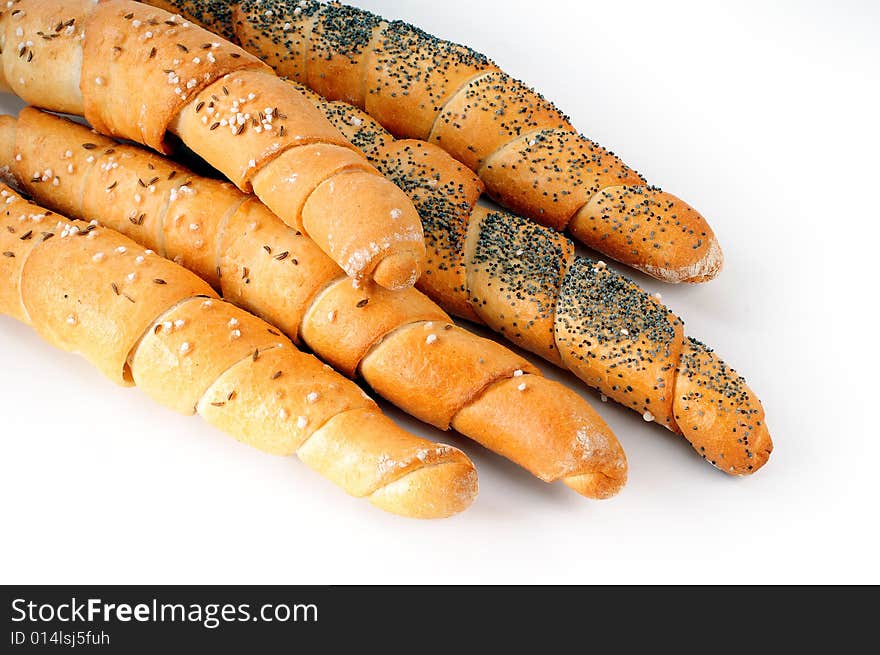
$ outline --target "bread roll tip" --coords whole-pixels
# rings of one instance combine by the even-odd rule
[[[417,469],[373,492],[368,498],[372,504],[386,511],[412,518],[428,519],[447,518],[464,511],[474,502],[478,492],[478,484],[476,470],[471,462],[462,457]]]

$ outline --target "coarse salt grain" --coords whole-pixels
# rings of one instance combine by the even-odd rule
[[[430,345],[436,342],[438,337],[434,334],[430,334],[426,336],[425,343],[429,345]]]

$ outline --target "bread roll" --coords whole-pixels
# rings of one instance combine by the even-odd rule
[[[0,273],[9,283],[0,287],[0,311],[28,324],[57,347],[79,353],[118,384],[136,385],[157,401],[184,414],[199,413],[205,420],[251,446],[277,455],[297,455],[311,467],[352,494],[388,511],[417,518],[438,518],[453,515],[470,505],[478,491],[473,464],[458,450],[418,438],[397,427],[357,386],[311,356],[299,351],[271,325],[218,298],[209,285],[194,274],[108,228],[74,222],[28,202],[6,185],[0,185]]]
[[[548,482],[602,473],[615,481],[604,486],[599,497],[606,497],[623,486],[626,478],[626,459],[609,428],[584,400],[545,378],[526,360],[494,342],[476,336],[452,324],[447,313],[415,289],[392,292],[382,287],[350,281],[304,234],[284,224],[263,206],[232,188],[210,181],[204,201],[201,192],[203,179],[178,166],[171,182],[182,180],[186,189],[156,183],[151,202],[169,209],[156,220],[166,233],[190,232],[190,238],[162,238],[167,256],[198,267],[202,252],[215,253],[218,275],[205,277],[218,280],[221,294],[264,318],[348,375],[360,375],[373,389],[409,413],[444,430],[453,427],[541,475]],[[54,167],[71,178],[90,180],[109,171],[113,180],[102,179],[92,200],[93,216],[108,226],[130,227],[128,204],[133,197],[110,197],[106,189],[118,179],[120,187],[141,195],[144,190],[135,181],[151,175],[152,156],[129,144],[101,149],[92,166],[64,170],[62,155],[91,136],[87,128],[28,107],[17,120],[0,121],[0,152],[25,188],[51,207],[59,186],[32,181],[25,170]],[[602,436],[591,449],[579,448],[585,431]],[[495,393],[509,384],[526,391],[515,396]],[[587,495],[599,492],[594,485],[569,484]],[[545,405],[537,391],[557,398],[555,405]],[[564,458],[555,468],[538,464],[554,457]],[[502,418],[505,412],[523,417],[517,424]],[[556,423],[561,408],[573,421]],[[183,200],[187,203],[183,218],[174,208]],[[42,135],[37,149],[30,135]],[[469,421],[457,422],[466,409]]]
[[[246,192],[253,190],[290,226],[308,233],[350,276],[394,289],[411,287],[422,270],[425,253],[419,218],[407,197],[375,171],[364,158],[300,93],[277,77],[264,63],[235,45],[166,11],[128,0],[16,0],[0,13],[2,83],[27,102],[49,110],[83,115],[99,133],[139,142],[165,154],[171,151],[167,136],[170,132]],[[344,158],[307,155],[295,151],[314,143],[346,151]],[[361,170],[355,195],[346,195],[349,171]],[[336,183],[341,192],[328,192]]]
[[[724,263],[721,249],[707,221],[686,202],[647,183],[645,179],[610,152],[579,133],[561,111],[533,89],[505,73],[489,58],[467,47],[439,39],[399,20],[387,21],[367,11],[335,2],[323,3],[316,0],[248,0],[232,2],[217,0],[149,0],[150,4],[177,11],[217,32],[235,35],[245,50],[258,56],[281,74],[331,99],[351,103],[365,110],[395,136],[429,140],[478,173],[490,197],[514,212],[557,230],[568,230],[573,237],[604,254],[666,282],[703,282],[716,276]]]

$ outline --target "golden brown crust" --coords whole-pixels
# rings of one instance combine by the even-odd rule
[[[263,69],[273,78],[270,68],[242,49],[185,20],[149,6],[124,0],[107,0],[97,4],[88,15],[85,28],[88,37],[83,40],[81,86],[85,117],[99,132],[134,140],[166,153],[165,135],[171,122],[199,91],[220,78],[243,69]]]
[[[425,142],[414,140],[396,140],[378,148],[374,158],[386,176],[409,195],[420,216],[425,234],[426,258],[426,269],[416,285],[419,289],[439,301],[454,315],[477,322],[481,321],[462,292],[467,287],[466,272],[463,257],[463,246],[469,218],[483,189],[482,183],[472,172],[440,149]]]
[[[545,129],[573,129],[564,115],[551,104],[520,82],[511,78],[501,71],[492,71],[473,79],[448,101],[434,123],[428,140],[439,145],[472,169],[479,171],[484,161],[493,153],[513,139]]]
[[[276,214],[293,228],[304,230],[302,215],[303,207],[314,190],[324,181],[343,171],[358,170],[366,172],[375,172],[374,168],[359,154],[346,147],[324,143],[314,143],[287,150],[268,166],[259,171],[252,180],[254,190],[265,204],[284,209]]]
[[[147,159],[154,169],[149,169],[142,161],[137,168],[145,171],[135,170],[130,149],[112,142],[90,150],[85,162],[81,164],[85,179],[79,208],[75,211],[62,208],[62,202],[58,196],[63,190],[46,189],[42,197],[52,197],[52,206],[71,215],[102,217],[101,221],[165,257],[166,253],[165,217],[168,210],[169,189],[184,181],[167,179],[173,169],[159,157],[151,154]],[[71,174],[63,161],[57,162],[56,175],[65,183],[76,178],[76,163]],[[83,146],[92,141],[92,135],[81,128]],[[77,151],[76,145],[68,143],[68,151]]]
[[[477,76],[497,69],[492,62],[465,47],[446,42],[440,53],[433,46],[433,37],[400,21],[382,24],[382,29],[373,40],[364,68],[366,88],[365,109],[395,135],[423,139],[427,139],[441,112],[468,81]]]
[[[44,186],[39,195],[61,212],[86,218],[100,216],[105,224],[163,255],[173,251],[172,257],[218,288],[216,241],[223,222],[213,218],[222,217],[244,201],[244,197],[232,191],[231,185],[207,179],[196,191],[189,183],[192,178],[187,171],[159,156],[128,145],[122,145],[93,133],[85,127],[65,121],[31,108],[24,108],[19,117],[20,129],[34,139],[20,139],[16,151],[18,170],[33,168],[39,162],[41,175],[22,180],[22,185],[31,193],[37,193],[37,185]]]
[[[383,150],[388,147],[393,147],[395,139],[380,123],[364,112],[349,104],[341,102],[330,102],[309,90],[305,95],[318,107],[327,118],[344,136],[350,142],[366,155],[369,160],[373,162],[380,158]],[[307,88],[300,85],[293,85],[299,90]]]
[[[463,305],[475,320],[486,323],[520,345],[558,365],[565,366],[602,393],[638,411],[646,420],[659,422],[676,433],[689,430],[672,417],[676,372],[684,342],[681,320],[631,282],[607,269],[604,263],[574,256],[573,244],[561,234],[506,212],[487,210],[475,204],[475,194],[466,177],[449,175],[457,184],[437,184],[459,163],[432,145],[409,141],[392,142],[367,115],[352,106],[312,99],[353,142],[366,144],[372,162],[411,196],[422,217],[429,253],[429,267],[418,285],[450,312],[464,317]],[[622,186],[628,196],[649,198],[640,211],[626,210],[622,202],[616,207],[626,218],[605,217],[601,220],[634,222],[629,228],[636,236],[657,227],[651,238],[663,239],[695,228],[681,202],[653,189]],[[563,174],[582,181],[592,179],[593,191],[585,190],[583,198],[600,187],[603,179],[625,182],[630,174],[606,160],[606,153],[597,146],[588,149],[591,165],[564,173],[559,161],[535,156],[529,166],[541,164],[543,170],[555,172],[539,182],[563,200]],[[719,425],[690,438],[699,453],[742,452],[737,434]],[[589,476],[567,481],[572,487],[599,492],[603,479]],[[746,413],[757,401],[749,390],[736,404]],[[445,269],[460,264],[467,277],[461,284]],[[573,220],[573,230],[588,224],[583,208]],[[756,470],[767,458],[735,467],[736,471]],[[450,238],[461,224],[467,224],[467,240]],[[709,402],[693,401],[689,406],[700,408]],[[621,231],[622,244],[634,237]],[[529,151],[540,152],[539,138]],[[460,203],[450,204],[448,198],[462,199]],[[567,212],[556,218],[566,221]],[[688,275],[701,274],[692,268]],[[660,208],[658,198],[666,199]]]
[[[21,294],[34,328],[51,343],[65,350],[79,353],[117,384],[132,384],[128,361],[135,346],[158,315],[175,304],[195,296],[216,296],[210,286],[192,273],[146,250],[118,233],[102,228],[88,230],[86,225],[58,219],[50,229],[56,234],[29,255],[22,274]],[[87,284],[70,271],[89,271]]]
[[[478,171],[497,201],[515,213],[536,217],[537,221],[560,231],[566,229],[573,216],[599,191],[609,186],[644,185],[644,179],[604,148],[570,130],[556,129],[543,129],[537,132],[530,130],[520,137],[511,139],[485,159]],[[600,235],[614,232],[607,227],[592,229],[593,234],[582,234],[579,239],[593,241]]]
[[[523,223],[514,233],[502,214],[476,205],[470,219],[468,237],[464,245],[467,300],[483,322],[518,345],[558,365],[562,365],[554,333],[557,300],[560,286],[574,255],[574,245],[561,234],[543,231],[533,224]]]
[[[39,0],[22,0],[18,5],[34,10],[32,19],[22,8],[21,14],[0,16],[0,37],[22,34],[22,62],[13,61],[9,50],[2,58],[9,75],[18,75],[13,86],[27,99],[49,110],[82,112],[98,131],[143,143],[166,153],[165,132],[172,132],[245,191],[251,191],[252,178],[260,172],[266,185],[279,187],[279,194],[266,199],[270,207],[296,228],[303,229],[299,210],[306,200],[298,198],[294,214],[288,217],[282,192],[283,182],[292,175],[288,167],[273,168],[273,160],[289,149],[315,142],[348,150],[346,166],[372,171],[371,167],[313,105],[255,57],[190,22],[158,8],[125,0],[111,0],[93,5],[77,0],[49,3]],[[329,251],[346,270],[351,270],[350,253],[365,259],[354,274],[393,289],[412,286],[420,273],[425,255],[422,240],[420,224],[408,198],[375,174],[376,180],[360,186],[360,207],[334,203],[333,211],[348,245],[340,255],[335,248]],[[316,182],[302,192],[307,195],[340,169],[331,157],[297,162],[308,168],[292,171]],[[390,206],[399,207],[403,216],[393,218],[384,213],[354,217],[357,209]],[[310,233],[323,246],[332,246],[327,234]],[[53,37],[56,18],[64,35]],[[27,44],[46,39],[32,52]],[[77,38],[68,38],[67,27],[73,27]],[[326,221],[316,220],[313,229],[320,230]],[[147,222],[139,232],[158,227]],[[390,236],[383,247],[379,235]],[[32,78],[37,81],[31,89],[27,81]],[[370,199],[371,193],[387,197]],[[57,12],[46,7],[58,4]],[[21,66],[28,65],[27,77]]]
[[[232,23],[237,36],[246,48],[265,54],[268,62],[281,74],[308,85],[332,99],[342,99],[367,109],[393,132],[425,139],[445,101],[463,84],[481,72],[495,69],[494,64],[465,47],[447,43],[443,54],[432,50],[432,37],[399,21],[388,23],[367,12],[336,3],[324,4],[310,1],[297,3],[276,3],[269,14],[258,2],[234,3],[229,16],[214,16],[213,25]],[[189,3],[172,3],[186,13],[193,13],[194,7]]]
[[[449,322],[449,317],[436,304],[414,289],[409,289],[393,292],[377,286],[365,287],[361,286],[355,287],[348,279],[339,279],[323,291],[312,303],[302,325],[302,338],[315,352],[326,353],[325,360],[339,371],[349,376],[354,376],[362,360],[369,350],[384,337],[400,326],[418,321]]]
[[[514,211],[562,231],[570,222],[572,234],[587,245],[666,282],[703,282],[717,275],[722,265],[722,252],[704,217],[673,196],[661,193],[659,203],[633,215],[633,208],[620,203],[602,203],[600,193],[621,186],[631,190],[645,187],[645,180],[613,155],[576,132],[565,115],[535,91],[499,70],[489,59],[465,47],[436,38],[400,21],[387,22],[369,12],[336,3],[327,5],[311,0],[274,3],[270,12],[257,0],[234,2],[232,10],[217,10],[217,3],[183,0],[171,3],[188,15],[207,16],[216,29],[233,29],[247,50],[265,56],[275,69],[335,99],[345,98],[367,111],[395,135],[432,140],[480,174],[490,196]],[[638,221],[637,235],[628,231]],[[355,82],[362,75],[362,87]]]
[[[7,186],[0,186],[4,210],[0,215],[0,243],[5,249],[0,270],[17,278],[0,293],[0,311],[25,321],[58,347],[80,353],[118,383],[136,382],[148,395],[186,414],[196,410],[209,422],[257,448],[282,455],[299,454],[305,462],[356,496],[367,496],[376,505],[388,511],[420,518],[444,517],[465,509],[477,492],[474,465],[458,450],[416,438],[394,425],[359,388],[310,355],[298,351],[270,325],[216,298],[207,284],[183,268],[142,248],[116,231],[74,222],[23,200]],[[49,236],[19,231],[25,226],[45,221],[52,224]],[[133,268],[133,274],[116,283],[123,272]]]
[[[349,20],[358,11],[335,4],[329,12],[325,9],[316,13],[311,22],[311,29],[308,33],[308,49],[305,59],[305,67],[306,75],[304,83],[321,95],[363,107],[365,102],[365,88],[364,81],[369,63],[367,52],[369,48],[350,48],[341,53],[332,45],[335,41],[338,22]],[[379,25],[364,25],[363,30],[363,37],[368,43],[379,34]]]
[[[199,413],[210,423],[248,444],[270,453],[284,455],[296,453],[306,464],[357,497],[368,497],[404,476],[445,462],[456,463],[457,467],[446,476],[427,476],[433,483],[410,487],[402,494],[391,493],[386,502],[374,503],[387,511],[418,518],[441,518],[466,508],[476,496],[475,471],[469,460],[457,449],[417,438],[401,429],[380,413],[373,402],[353,383],[343,378],[313,357],[297,351],[285,340],[282,344],[250,355],[231,367],[216,380],[199,404]],[[405,462],[404,466],[390,466],[392,462]]]
[[[296,342],[300,342],[300,332],[303,318],[315,295],[333,280],[343,277],[342,271],[311,240],[286,225],[256,199],[248,197],[227,223],[219,249],[222,293],[224,297],[258,315],[279,328]]]
[[[30,319],[21,292],[21,277],[23,268],[32,250],[45,240],[56,236],[54,229],[56,217],[44,209],[27,201],[6,185],[0,185],[0,277],[4,282],[0,286],[0,306],[3,312],[23,322],[29,323]]]
[[[565,366],[594,388],[600,389],[605,395],[643,415],[646,421],[655,421],[673,431],[679,431],[672,413],[676,366],[681,356],[683,337],[683,322],[654,298],[641,291],[635,284],[596,262],[578,259],[573,264],[560,289],[555,328],[555,340]]]
[[[83,113],[83,101],[79,85],[82,60],[81,44],[87,16],[94,6],[94,0],[69,0],[63,3],[32,0],[15,0],[10,7],[5,2],[0,13],[0,58],[5,81],[10,90],[28,103],[51,107],[61,112],[79,114]]]
[[[743,378],[721,361],[712,350],[694,339],[686,339],[675,379],[674,407],[675,419],[683,435],[689,440],[700,455],[721,470],[734,475],[750,474],[763,466],[769,458],[773,445],[766,425],[763,407]]]
[[[220,271],[221,253],[217,247],[229,219],[245,200],[238,194],[234,192],[231,184],[210,179],[196,188],[188,177],[167,179],[171,172],[164,178],[168,186],[167,203],[163,221],[163,250],[167,253],[174,253],[171,257],[175,262],[193,271],[217,289],[221,288]],[[144,195],[144,186],[147,195],[153,193],[150,189],[160,184],[161,180],[156,180],[162,173],[158,166],[151,169],[147,166],[139,171],[137,194]]]
[[[478,338],[446,321],[429,321],[404,325],[381,342],[361,361],[360,371],[366,381],[382,395],[395,397],[398,406],[420,419],[444,430],[449,428],[454,417],[488,386],[500,379],[513,377],[515,371],[539,373],[528,361],[495,342]],[[534,405],[526,413],[540,413]],[[487,426],[485,431],[492,432],[491,427]]]
[[[202,297],[195,297],[183,301],[159,316],[145,333],[130,362],[135,384],[146,391],[154,400],[183,414],[195,414],[198,404],[208,389],[228,369],[255,352],[277,347],[286,340],[278,332],[256,317],[228,303],[221,303]],[[168,375],[173,368],[175,375]]]
[[[28,134],[28,138],[15,139],[13,166],[22,187],[31,195],[36,195],[36,185],[46,185],[45,194],[51,194],[53,208],[66,215],[79,215],[82,209],[87,177],[86,172],[91,169],[99,155],[109,148],[116,147],[116,142],[94,133],[82,126],[71,127],[77,138],[73,139],[67,130],[57,130],[59,118],[27,106],[20,112],[17,125],[22,132]]]
[[[484,266],[473,278],[473,307],[486,302],[480,317],[508,335],[524,321],[536,328],[524,336],[514,331],[513,338],[544,357],[559,363],[555,340],[560,339],[568,365],[591,384],[650,418],[686,435],[700,453],[717,462],[745,456],[731,416],[753,416],[759,402],[745,385],[738,382],[735,409],[713,419],[712,428],[677,407],[678,418],[670,418],[674,384],[692,385],[674,367],[688,358],[690,340],[683,338],[679,319],[619,276],[583,276],[583,270],[600,269],[602,263],[578,258],[576,271],[565,270],[572,246],[539,229],[527,229],[520,218],[499,211],[493,228],[471,219],[470,266]],[[477,74],[445,107],[455,144],[443,144],[477,167],[493,198],[555,229],[567,227],[580,240],[655,277],[670,282],[701,282],[716,276],[724,260],[719,246],[704,218],[679,198],[645,185],[643,178],[611,153],[565,126],[562,130],[552,124],[563,120],[541,97],[490,67],[477,68],[489,74]],[[338,25],[333,39],[323,28],[322,43],[328,49],[377,48],[383,38],[406,37],[382,51],[388,70],[370,74],[391,76],[419,70],[417,62],[433,56],[454,63],[456,50],[443,52],[450,44],[398,24],[391,33],[379,18],[344,6],[331,14]],[[287,33],[308,44],[316,15],[326,24],[325,10],[319,3],[280,3],[277,16],[260,15],[257,3],[246,0],[234,29],[248,38],[244,46],[255,52],[273,51],[273,65],[286,66],[284,48],[266,47]],[[374,119],[346,105],[312,99],[341,131],[368,155],[384,173],[393,176],[398,157],[382,157],[393,145]],[[425,106],[410,107],[425,100],[413,86],[402,89],[389,86],[399,97],[383,96],[379,117],[397,132],[413,136],[424,130]],[[455,285],[438,275],[443,284],[425,284],[426,274],[418,284],[451,312],[462,315],[461,307],[470,308],[467,285]],[[752,422],[752,458],[734,463],[734,472],[751,472],[763,464],[771,446],[761,410],[760,426]],[[547,264],[529,277],[511,274],[520,264],[503,251],[517,241],[523,249],[537,250],[533,258],[549,257]],[[621,353],[638,353],[638,348],[662,354],[655,362],[623,355],[625,374],[608,370]],[[636,323],[663,334],[648,343],[625,335]],[[716,417],[711,401],[690,398],[691,414]],[[480,246],[500,254],[496,263],[473,261]],[[430,260],[426,273],[433,274],[437,266],[431,244],[433,228],[425,222]],[[206,4],[184,0],[172,3],[189,13]],[[615,311],[599,300],[610,291],[619,301]],[[571,485],[595,488],[596,478],[581,477]],[[705,365],[730,372],[719,360],[713,359]],[[404,42],[414,50],[409,53],[391,50]],[[215,15],[214,26],[229,25],[225,16]],[[564,282],[568,289],[560,301],[552,292],[555,286],[562,294]],[[547,343],[550,316],[554,316],[552,341]],[[462,106],[461,97],[470,94],[471,107]],[[436,133],[447,129],[441,119],[434,128]],[[446,257],[453,262],[460,256],[454,249]],[[463,116],[468,124],[454,126]],[[557,301],[565,305],[557,316]],[[526,108],[522,116],[512,107]],[[505,130],[511,138],[502,143]]]
[[[345,148],[352,147],[306,98],[293,91],[292,87],[271,73],[247,70],[225,76],[196,95],[178,115],[173,126],[174,132],[197,153],[221,171],[243,191],[251,191],[251,178],[288,148],[314,143],[332,144]]]
[[[185,14],[189,20],[214,33],[222,36],[233,43],[237,42],[232,27],[232,16],[229,2],[221,2],[201,3],[200,7],[198,0],[152,0],[149,4],[174,14],[180,12]]]
[[[596,194],[575,214],[569,225],[570,232],[583,242],[589,234],[607,234],[604,251],[610,256],[654,277],[670,283],[706,281],[716,276],[723,266],[723,255],[714,234],[701,215],[688,205],[671,194],[646,186],[608,186]],[[651,243],[651,249],[641,249],[640,243]]]
[[[478,489],[477,474],[471,463],[453,460],[419,468],[378,489],[369,496],[370,503],[388,511],[415,518],[443,518],[457,514],[467,508],[476,496]],[[437,487],[452,489],[451,493],[430,493]],[[417,503],[413,502],[414,498],[425,499]]]
[[[254,199],[239,204],[243,196],[234,189],[224,186],[222,196],[211,201],[219,208],[237,207],[229,219],[206,211],[199,220],[212,220],[222,225],[211,230],[219,236],[220,283],[225,296],[272,319],[291,337],[300,333],[303,341],[325,359],[352,373],[358,368],[370,385],[397,405],[444,428],[487,387],[504,378],[518,378],[519,372],[538,373],[528,362],[498,344],[477,337],[449,324],[447,315],[416,290],[393,293],[381,288],[354,285],[309,239],[286,226]],[[563,444],[578,439],[568,424],[557,428],[543,407],[536,404],[520,411],[535,415],[512,437],[520,445],[519,457],[529,457],[529,443],[542,448],[541,441],[532,442],[526,431],[539,424],[549,432],[541,438]],[[395,486],[395,494],[382,494],[384,504],[409,489],[423,489],[462,472],[452,466],[415,474]],[[561,401],[567,412],[597,423],[596,430],[608,430],[579,397],[570,393]],[[494,417],[480,413],[496,411],[492,406],[482,405],[470,413],[474,425],[482,425],[482,430],[492,431]],[[81,129],[59,118],[50,118],[57,136],[66,132],[74,144],[81,138]],[[137,172],[150,157],[137,157],[138,149],[125,146],[121,165]],[[27,140],[30,135],[23,129],[0,128],[0,143],[10,139]],[[198,198],[201,180],[178,166],[178,176],[192,180],[193,197]],[[608,454],[583,451],[582,473],[594,470],[590,459]],[[103,211],[115,222],[126,221],[124,216],[105,207]],[[169,246],[184,247],[180,240],[167,240]],[[478,440],[486,438],[485,433],[467,433]],[[599,494],[601,489],[594,485],[587,492]],[[540,460],[545,456],[537,450],[533,455]],[[342,173],[339,179],[356,174]],[[560,385],[547,382],[551,389]],[[181,253],[167,252],[173,257]]]
[[[381,177],[305,97],[293,91],[292,86],[276,77],[253,71],[245,71],[228,76],[209,87],[180,113],[173,130],[212,164],[223,169],[242,190],[252,189],[287,224],[306,233],[352,277],[373,278],[387,288],[406,288],[417,280],[424,257],[423,236],[417,214],[405,195]],[[338,185],[346,188],[346,194],[330,193]],[[341,174],[362,171],[361,175],[343,178]]]
[[[549,482],[571,478],[569,486],[592,497],[607,498],[614,494],[626,483],[627,469],[625,455],[610,431],[588,406],[576,403],[577,395],[567,388],[560,388],[545,378],[527,374],[514,378],[503,379],[487,388],[481,396],[458,413],[453,422],[453,428],[463,432],[472,432],[483,435],[481,443],[513,460],[543,480]],[[542,407],[540,414],[528,410],[532,406]],[[572,435],[570,439],[555,438],[560,434]],[[592,475],[599,477],[590,479],[578,478]]]
[[[356,385],[340,376],[314,358],[297,350],[283,337],[276,337],[276,345],[249,353],[219,375],[198,404],[198,411],[207,421],[251,445],[272,454],[293,455],[322,426],[336,415],[354,409],[367,409],[377,411],[374,402],[363,394]]]
[[[351,278],[362,278],[374,272],[380,262],[395,256],[395,268],[384,271],[385,279],[374,276],[377,282],[390,289],[402,289],[412,286],[420,275],[425,253],[423,234],[419,217],[408,198],[387,179],[377,174],[354,170],[340,173],[318,185],[307,200],[302,210],[302,220],[305,231],[313,238],[320,248],[329,254]],[[360,228],[355,235],[348,227],[355,220]]]
[[[457,449],[421,440],[416,441],[382,414],[359,409],[337,414],[321,429],[315,432],[300,450],[300,457],[311,466],[357,495],[367,496],[371,503],[387,511],[418,518],[436,518],[450,516],[463,510],[471,504],[477,493],[477,478],[472,463]]]
[[[283,34],[267,34],[257,30],[250,31],[245,23],[247,17],[241,15],[239,3],[223,3],[223,7],[216,14],[210,15],[203,11],[198,12],[206,18],[212,31],[226,30],[241,43],[245,44],[249,50],[262,52],[266,63],[276,70],[279,76],[288,78],[298,83],[304,83],[306,79],[306,59],[310,46],[310,36],[312,28],[312,17],[310,13],[295,23],[282,22]],[[188,15],[192,15],[194,7],[182,6],[180,2],[162,2],[166,5],[174,5],[173,11],[182,11]],[[239,23],[242,32],[239,36],[233,27],[233,23]],[[277,20],[284,20],[283,15],[278,15]],[[286,24],[290,24],[290,29],[283,29]],[[216,2],[211,8],[217,7]]]

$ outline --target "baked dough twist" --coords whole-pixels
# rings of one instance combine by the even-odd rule
[[[0,162],[7,162],[23,187],[42,202],[73,217],[99,221],[189,268],[220,290],[225,298],[263,317],[345,374],[360,375],[378,393],[416,417],[444,430],[453,428],[509,458],[547,482],[560,480],[585,496],[603,498],[615,494],[624,484],[627,472],[625,455],[607,425],[578,394],[542,376],[528,361],[499,344],[455,326],[443,310],[415,289],[392,292],[375,285],[355,285],[305,235],[285,225],[258,201],[239,192],[231,185],[203,178],[155,154],[96,135],[82,126],[28,107],[17,120],[4,116],[0,122]]]
[[[531,88],[501,71],[493,61],[469,48],[437,38],[399,20],[388,22],[370,12],[334,2],[324,4],[315,0],[147,0],[152,4],[174,10],[236,40],[282,75],[306,85],[329,99],[345,101],[365,110],[396,136],[422,139],[438,145],[479,174],[492,198],[511,210],[557,230],[567,229],[576,239],[617,260],[667,282],[701,282],[713,278],[721,269],[723,258],[719,244],[706,220],[686,202],[649,184],[612,153],[577,132],[563,112]]]
[[[561,234],[506,211],[491,211],[477,203],[484,186],[478,177],[440,148],[419,140],[397,140],[365,112],[343,102],[329,102],[305,88],[298,87],[388,177],[411,197],[422,218],[428,255],[426,269],[416,286],[454,315],[485,324],[520,346],[572,372],[600,392],[688,439],[703,458],[730,474],[748,474],[763,466],[773,448],[761,403],[742,378],[708,347],[683,333],[683,321],[653,296],[600,262],[575,255],[574,244]]]
[[[243,442],[275,455],[296,455],[309,466],[355,496],[364,497],[381,509],[411,517],[440,519],[469,507],[477,492],[476,472],[470,460],[457,449],[415,437],[395,425],[358,387],[315,358],[300,351],[272,325],[222,300],[201,278],[109,228],[68,219],[25,200],[10,187],[0,186],[0,311],[33,327],[44,339],[64,350],[79,353],[116,383],[137,386],[159,403],[185,414],[196,414]],[[43,171],[50,186],[53,177]]]
[[[182,18],[156,8],[127,0],[11,0],[0,13],[1,87],[9,89],[31,104],[55,111],[83,115],[98,132],[137,141],[166,154],[170,150],[165,136],[169,131],[245,191],[254,191],[283,221],[309,235],[351,277],[374,280],[390,289],[411,287],[419,275],[425,255],[419,219],[407,197],[386,180],[306,100],[254,56]]]

